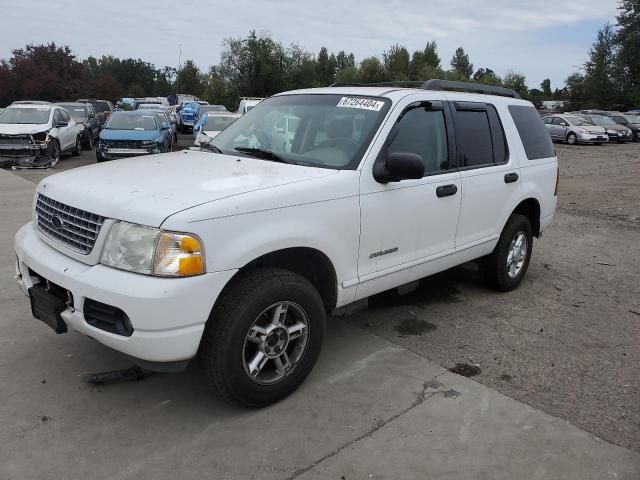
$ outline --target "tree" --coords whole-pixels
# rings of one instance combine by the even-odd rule
[[[528,88],[526,84],[526,78],[523,74],[511,71],[504,76],[503,81],[503,85],[507,88],[515,90],[518,94],[524,98],[529,98],[529,92]]]
[[[541,82],[541,89],[543,94],[546,98],[548,101],[552,96],[551,83],[550,79],[546,79]]]
[[[23,49],[14,50],[12,58],[2,64],[3,76],[10,87],[12,92],[12,99],[27,99],[56,101],[72,99],[76,98],[81,92],[83,71],[82,63],[78,62],[68,46],[60,47],[53,43],[43,45],[28,45]]]
[[[584,66],[585,74],[584,89],[585,87],[585,95],[592,100],[594,108],[611,108],[616,102],[618,96],[616,92],[616,87],[613,75],[613,71],[616,60],[615,53],[615,34],[611,25],[608,22],[603,28],[598,31],[597,39],[594,43],[589,53],[589,58]]]
[[[502,84],[502,80],[492,69],[488,68],[479,68],[473,76],[473,80],[477,82],[482,84],[499,86]]]
[[[426,71],[429,72],[435,72],[440,71],[441,60],[437,52],[437,45],[435,41],[427,43],[423,51],[415,51],[412,56],[410,66],[410,78],[414,80],[425,80],[428,79],[422,76],[422,72]],[[429,68],[425,69],[427,67],[431,67]]]
[[[403,46],[397,44],[392,46],[391,46],[389,50],[384,52],[383,55],[384,69],[386,70],[387,76],[392,80],[409,80],[410,58],[408,50]]]
[[[326,47],[322,47],[317,58],[317,80],[320,86],[327,86],[332,84],[335,82],[335,78],[337,67],[337,61],[335,55],[329,56]]]
[[[464,78],[469,79],[473,73],[473,64],[470,62],[468,54],[466,54],[463,48],[459,47],[452,58],[450,64],[454,72],[455,73]]]
[[[638,107],[640,103],[640,0],[620,0],[619,7],[620,12],[617,18],[618,26],[618,30],[615,36],[615,41],[617,49],[616,68],[619,79],[620,86],[625,94],[624,100],[628,106]]]
[[[363,60],[360,65],[360,81],[364,83],[371,83],[382,82],[387,80],[385,70],[383,65],[377,57],[370,57]]]
[[[176,83],[179,93],[187,93],[199,96],[201,95],[204,89],[204,85],[203,76],[198,67],[192,60],[187,60],[181,69],[177,73]]]
[[[124,91],[122,86],[112,75],[106,74],[96,79],[94,85],[93,96],[97,98],[110,100],[115,102],[118,99],[122,97]]]
[[[569,103],[568,110],[578,110],[587,107],[588,99],[586,98],[584,85],[585,83],[585,77],[579,73],[575,73],[571,75],[565,80],[567,93],[565,98]]]

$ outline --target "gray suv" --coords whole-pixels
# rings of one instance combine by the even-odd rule
[[[579,115],[572,115],[556,114],[543,117],[543,121],[553,141],[565,141],[571,145],[582,144],[593,144],[600,145],[609,141],[605,128],[594,125],[591,121],[584,117]]]

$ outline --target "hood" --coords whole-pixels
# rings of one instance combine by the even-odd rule
[[[290,165],[251,158],[184,150],[184,151],[118,160],[78,168],[50,176],[39,184],[37,191],[55,200],[102,216],[150,226],[159,227],[168,216],[181,211],[221,199],[298,182],[304,182],[336,174],[336,170]]]
[[[160,134],[160,130],[121,130],[103,129],[100,133],[100,138],[104,140],[155,140]]]
[[[606,129],[604,127],[600,126],[594,126],[591,125],[587,126],[580,126],[575,128],[580,128],[589,131],[590,133],[601,134],[606,133]]]
[[[608,130],[612,130],[618,132],[630,131],[630,129],[622,125],[616,124],[614,125],[607,125],[606,128]]]
[[[22,134],[33,134],[50,130],[51,129],[50,125],[46,123],[47,124],[0,124],[0,134],[7,134],[11,135]]]
[[[213,138],[217,136],[222,131],[213,131],[207,130],[202,132],[203,133],[208,136]]]

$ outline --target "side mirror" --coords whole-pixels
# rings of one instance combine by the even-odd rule
[[[89,113],[89,118],[95,118],[96,114],[95,116],[95,113]]]
[[[405,152],[396,152],[388,155],[386,163],[382,164],[377,168],[374,167],[374,178],[381,183],[396,182],[411,179],[420,179],[424,177],[425,168],[423,158],[417,154]]]
[[[55,127],[61,128],[59,127],[66,127],[68,126],[68,122],[61,121],[61,122],[56,122]]]
[[[169,130],[171,127],[169,123],[163,123],[161,126],[161,130]]]

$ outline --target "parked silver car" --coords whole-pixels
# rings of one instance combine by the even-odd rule
[[[623,125],[616,123],[612,118],[602,115],[583,115],[595,125],[605,128],[610,141],[614,141],[619,143],[623,143],[633,140],[633,134],[631,129]]]
[[[609,138],[604,127],[594,125],[590,120],[582,116],[578,115],[553,114],[544,117],[543,120],[553,141],[565,141],[571,145],[582,144],[594,144],[598,145],[609,142]]]

